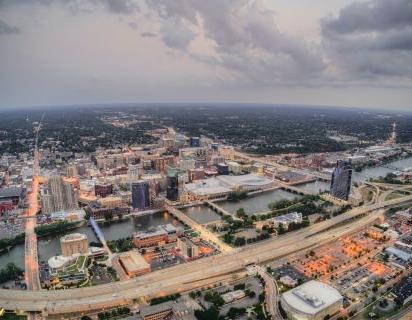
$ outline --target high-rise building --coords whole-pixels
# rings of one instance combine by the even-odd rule
[[[94,187],[95,191],[95,195],[103,198],[113,194],[113,184],[107,183],[96,183]]]
[[[190,137],[189,142],[190,147],[200,147],[200,138],[198,137]]]
[[[48,187],[46,190],[43,190],[42,197],[42,209],[43,213],[48,213],[71,209],[75,209],[78,208],[78,202],[77,195],[70,183],[64,181],[60,175],[54,175],[49,178]]]
[[[67,165],[66,172],[66,176],[70,178],[77,177],[78,173],[77,168],[75,165],[69,165],[68,167]]]
[[[199,246],[191,240],[187,238],[182,237],[177,239],[177,247],[184,256],[190,258],[194,258],[198,257],[200,253],[199,250]]]
[[[219,163],[216,165],[218,172],[218,174],[221,175],[228,175],[229,173],[229,166],[227,164],[223,163]]]
[[[168,166],[173,165],[175,161],[175,157],[172,155],[168,155],[170,156],[165,156],[154,159],[153,162],[155,170],[164,173],[166,172]]]
[[[167,183],[166,198],[171,201],[177,201],[178,199],[178,173],[176,168],[175,167],[171,167],[169,166],[167,170]]]
[[[132,186],[132,205],[134,209],[144,210],[150,206],[149,184],[147,181],[140,180],[142,181],[133,182],[131,186]]]
[[[188,176],[189,182],[194,182],[192,181],[204,179],[205,173],[203,169],[189,169],[188,172]]]
[[[352,176],[352,167],[349,161],[342,160],[338,160],[335,168],[332,174],[331,185],[331,189],[330,191],[332,195],[340,199],[344,200],[348,200],[350,192]]]
[[[136,165],[129,165],[128,169],[127,178],[128,176],[128,181],[131,185],[134,181],[135,182],[139,180],[140,171],[140,168]]]
[[[71,233],[73,234],[68,234],[60,238],[60,242],[62,254],[64,256],[70,256],[74,254],[87,254],[89,251],[88,237],[84,234],[78,233]]]

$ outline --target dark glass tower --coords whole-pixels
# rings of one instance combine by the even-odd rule
[[[338,160],[335,168],[332,174],[331,185],[331,189],[330,191],[332,195],[340,199],[344,200],[348,200],[350,192],[352,176],[352,167],[350,161]]]
[[[132,184],[132,205],[134,209],[143,210],[144,210],[150,206],[149,184],[147,181],[138,181],[133,183]]]
[[[178,199],[178,173],[175,167],[168,167],[167,172],[167,183],[166,198],[171,201],[177,201]]]
[[[189,143],[190,147],[200,147],[200,138],[198,137],[190,137]]]

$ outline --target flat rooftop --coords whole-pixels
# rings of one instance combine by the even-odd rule
[[[268,185],[272,183],[272,180],[269,179],[262,176],[257,175],[253,174],[248,174],[244,175],[233,175],[235,176],[226,175],[218,176],[217,179],[230,186],[230,187],[241,186],[250,186],[263,187]]]
[[[145,261],[145,260],[138,252],[134,251],[129,251],[123,253],[119,255],[119,259],[120,259],[127,272],[137,272],[143,270],[141,269],[146,269],[150,268],[150,264]]]
[[[87,240],[87,236],[85,234],[77,233],[71,233],[73,234],[68,234],[62,237],[61,237],[60,241],[65,243],[70,242],[83,240]]]
[[[252,174],[247,174],[245,175],[240,175],[236,176],[224,175],[202,180],[193,183],[185,184],[185,190],[200,196],[204,196],[216,194],[222,194],[231,192],[235,187],[251,187],[262,188],[269,187],[273,181],[264,177]]]
[[[317,281],[312,280],[305,283],[293,289],[286,292],[282,295],[282,299],[290,306],[294,309],[301,313],[313,315],[343,299],[339,292],[334,288],[324,283]]]
[[[228,186],[223,185],[221,181],[216,178],[209,178],[211,179],[206,179],[196,182],[187,184],[184,186],[185,190],[200,196],[204,196],[211,195],[215,194],[228,193],[232,191]]]

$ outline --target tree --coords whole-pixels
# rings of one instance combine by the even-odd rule
[[[236,216],[240,218],[244,218],[246,215],[245,210],[243,208],[239,208],[236,212]]]
[[[229,316],[229,319],[234,319],[239,316],[245,313],[246,311],[246,309],[244,308],[237,308],[231,307],[228,312],[227,315],[228,318]]]
[[[204,310],[195,310],[195,315],[198,320],[218,320],[219,314],[219,313],[218,309],[214,306],[210,307],[210,308],[203,311]]]
[[[234,241],[234,245],[238,247],[241,246],[245,245],[246,244],[246,240],[245,237],[236,237]]]
[[[23,270],[18,267],[13,263],[8,263],[5,268],[0,269],[0,283],[7,282],[5,281],[13,280],[22,275],[23,274]]]
[[[111,212],[105,212],[104,215],[104,219],[107,221],[111,221],[113,218],[113,213]]]
[[[230,244],[231,244],[234,238],[232,234],[228,233],[226,233],[223,237],[224,242]]]

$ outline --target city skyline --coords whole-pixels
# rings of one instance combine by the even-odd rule
[[[81,320],[287,320],[412,320],[412,0],[4,0],[0,2],[0,320],[76,319]]]
[[[265,1],[211,2],[185,1],[172,5],[166,2],[122,0],[118,1],[107,0],[103,1],[29,1],[0,1],[0,37],[2,52],[0,86],[0,108],[118,103],[169,102],[211,102],[222,103],[229,102],[366,107],[410,110],[412,80],[410,38],[412,9],[406,0],[387,1],[377,0],[347,2],[340,0],[305,3],[297,0],[285,2]]]

